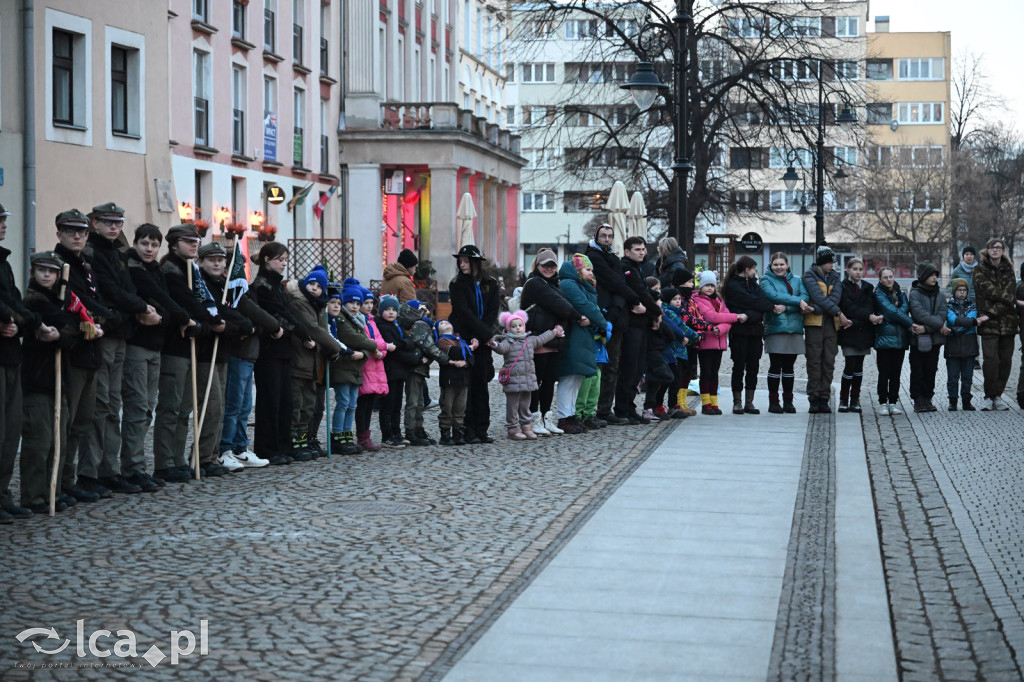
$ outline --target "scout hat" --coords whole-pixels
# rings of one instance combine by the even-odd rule
[[[87,228],[90,224],[87,216],[77,209],[73,208],[62,212],[56,216],[55,223],[58,230],[68,228],[72,229],[77,228]]]
[[[63,268],[64,262],[62,258],[53,251],[44,251],[33,253],[30,257],[30,267],[39,267],[60,270]]]

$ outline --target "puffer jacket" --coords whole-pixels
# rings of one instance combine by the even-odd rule
[[[292,338],[296,337],[303,341],[309,340],[310,336],[304,325],[297,319],[291,307],[283,282],[283,276],[268,268],[260,267],[250,286],[250,294],[253,300],[266,312],[276,319],[280,328],[284,330],[284,334],[279,338],[273,338],[278,328],[269,327],[263,330],[259,345],[259,359],[273,359],[290,360],[292,356]],[[193,319],[199,319],[192,313]],[[171,277],[167,282],[171,285]]]
[[[510,369],[510,382],[502,386],[505,393],[530,392],[538,389],[534,356],[534,352],[536,348],[545,344],[555,337],[555,333],[553,329],[536,336],[527,332],[525,337],[515,338],[508,336],[495,337],[496,345],[495,350],[504,356],[503,369]]]
[[[440,366],[447,365],[449,361],[448,354],[440,350],[434,342],[432,326],[416,311],[406,305],[401,305],[397,322],[413,346],[421,353],[423,358],[433,361],[437,361]],[[429,378],[429,362],[422,362],[412,368],[413,372]]]
[[[715,294],[711,297],[707,296],[702,293],[698,293],[693,296],[693,300],[702,317],[711,327],[698,344],[698,350],[725,350],[728,346],[728,337],[730,329],[737,320],[737,314],[731,313],[723,300]],[[713,333],[716,327],[719,334]]]
[[[342,350],[338,356],[330,363],[330,383],[332,387],[344,384],[361,386],[363,382],[362,366],[378,346],[367,337],[356,317],[343,307],[337,317],[328,319],[328,332]],[[357,351],[363,353],[363,358],[355,359],[353,354]]]
[[[875,290],[875,313],[883,316],[885,319],[876,329],[874,349],[905,349],[909,347],[912,320],[909,314],[909,303],[899,284],[894,282],[892,290],[887,290],[881,284]]]
[[[408,301],[416,298],[415,288],[410,274],[405,266],[396,262],[388,265],[384,268],[383,273],[384,280],[380,287],[380,295],[393,295],[397,297],[400,303],[404,303]]]
[[[743,313],[747,314],[748,318],[745,322],[734,324],[729,331],[730,337],[739,336],[761,338],[764,334],[764,328],[763,321],[766,314],[773,311],[774,304],[769,301],[760,287],[756,278],[747,279],[738,273],[729,277],[722,288],[722,298],[727,301],[730,309],[738,314]]]
[[[572,320],[579,320],[581,316],[566,299],[559,288],[557,273],[549,279],[544,277],[539,271],[533,271],[523,286],[520,298],[520,308],[528,312],[527,330],[537,336],[559,324],[566,328]],[[551,350],[560,350],[565,342],[565,338],[554,338],[544,346]]]
[[[597,375],[597,365],[595,347],[595,337],[605,338],[608,324],[598,305],[598,292],[594,286],[580,277],[578,272],[570,262],[563,262],[559,269],[560,289],[565,297],[581,315],[586,316],[591,323],[586,327],[581,327],[578,320],[574,320],[566,330],[566,343],[560,353],[558,371],[558,377],[576,375],[587,377]]]
[[[975,304],[971,298],[959,299],[953,297],[947,300],[947,325],[952,331],[946,341],[944,353],[945,358],[954,358],[977,357],[979,353],[979,348],[976,319],[978,314]]]
[[[803,274],[803,282],[808,295],[809,302],[814,308],[814,312],[804,317],[804,327],[822,327],[824,316],[831,317],[837,330],[840,325],[838,317],[840,313],[839,303],[841,298],[840,276],[833,270],[826,275],[820,266],[813,265]]]
[[[1012,265],[1004,255],[998,266],[993,263],[988,251],[984,248],[979,255],[979,264],[975,267],[973,281],[976,305],[980,316],[987,316],[991,319],[978,326],[978,333],[983,336],[1002,336],[1018,334],[1018,321],[1015,302],[1016,280]]]
[[[389,353],[385,359],[384,365],[387,376],[391,381],[404,381],[417,365],[422,364],[422,355],[395,320],[390,322],[382,318],[377,321],[378,329],[386,343],[391,343],[396,346],[396,350]]]
[[[688,346],[695,346],[699,338],[698,333],[685,324],[681,311],[668,303],[663,303],[662,307],[663,313],[663,323],[673,334],[673,342],[666,348],[665,359],[669,363],[680,360],[684,361],[688,359]],[[672,358],[668,357],[671,352]],[[687,343],[683,343],[684,338]]]
[[[843,282],[841,289],[840,311],[853,323],[850,328],[840,328],[838,332],[838,345],[859,350],[866,350],[873,347],[875,338],[875,325],[869,320],[875,309],[874,289],[873,285],[863,280],[857,286],[847,277]]]
[[[946,323],[947,315],[947,303],[938,285],[936,285],[930,289],[917,280],[912,285],[911,293],[908,298],[911,317],[914,322],[924,326],[931,337],[932,347],[936,348],[945,342],[946,336],[939,331]]]
[[[800,301],[808,301],[808,296],[802,280],[793,275],[791,271],[787,271],[784,276],[778,276],[769,270],[760,281],[760,287],[769,301],[773,304],[781,304],[786,306],[786,310],[780,315],[776,315],[773,311],[765,314],[764,322],[766,335],[790,333],[803,334],[804,317],[800,307]]]
[[[285,290],[289,298],[289,304],[292,312],[304,328],[309,337],[316,343],[316,347],[312,349],[307,348],[302,340],[296,336],[292,336],[292,370],[294,378],[312,380],[320,378],[326,359],[336,356],[341,350],[341,344],[329,333],[323,310],[315,308],[301,290],[299,282],[293,279],[287,283]]]
[[[684,283],[681,281],[677,281],[681,274],[685,270],[686,258],[682,247],[677,247],[658,263],[658,277],[662,287],[677,287]]]
[[[363,381],[359,388],[358,395],[388,395],[387,377],[383,358],[379,359],[369,354],[362,368]],[[372,315],[367,316],[364,330],[368,338],[375,343],[378,350],[386,357],[387,353],[387,343],[383,338]]]

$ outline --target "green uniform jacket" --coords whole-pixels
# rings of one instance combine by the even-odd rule
[[[341,351],[341,347],[337,340],[328,332],[324,312],[315,308],[300,290],[298,281],[293,280],[288,282],[285,288],[293,314],[304,327],[308,335],[317,344],[314,349],[307,348],[302,339],[292,335],[292,359],[293,377],[301,379],[319,379],[325,359],[333,357]]]
[[[1016,335],[1018,331],[1018,322],[1015,299],[1016,279],[1013,267],[1004,255],[998,266],[993,263],[986,248],[979,253],[979,264],[975,267],[973,280],[978,316],[988,316],[990,320],[978,326],[978,333],[983,336],[1001,336]]]
[[[356,385],[362,385],[363,381],[362,369],[366,354],[375,352],[377,348],[375,341],[369,338],[352,315],[343,307],[335,321],[336,325],[337,341],[346,348],[341,355],[330,363],[330,385],[335,386],[343,384]],[[358,360],[354,359],[352,354],[357,350],[363,353],[364,357]]]

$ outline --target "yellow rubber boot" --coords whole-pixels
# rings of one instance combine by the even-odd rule
[[[711,395],[703,393],[701,395],[702,413],[707,414],[714,414],[711,406]]]
[[[711,406],[715,411],[715,414],[722,414],[718,404],[718,395],[716,394],[710,396]]]
[[[686,388],[682,388],[677,391],[677,400],[678,408],[689,416],[693,416],[696,415],[696,411],[687,406],[687,397],[688,393]]]

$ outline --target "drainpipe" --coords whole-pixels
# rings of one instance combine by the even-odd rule
[[[23,93],[22,97],[24,118],[23,147],[23,201],[24,221],[23,240],[25,272],[28,272],[29,257],[36,247],[36,183],[34,83],[34,0],[22,0],[23,42]]]

